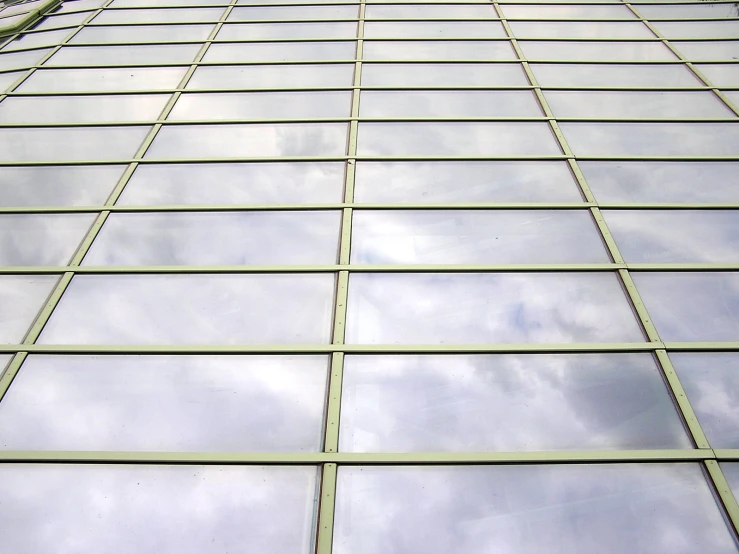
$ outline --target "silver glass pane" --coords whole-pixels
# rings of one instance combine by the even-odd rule
[[[725,272],[696,272],[662,273],[637,272],[632,275],[641,296],[661,338],[665,341],[736,341],[739,336],[739,273]]]
[[[158,95],[128,95],[33,97],[16,97],[6,98],[0,105],[0,123],[55,123],[124,122],[157,120],[170,96],[166,94]]]
[[[719,3],[698,3],[666,5],[640,5],[638,8],[639,13],[644,17],[648,19],[712,19],[735,18],[739,17],[739,9],[734,2],[721,2]]]
[[[0,550],[21,554],[31,554],[54,551],[60,554],[92,554],[98,552],[121,554],[132,550],[140,553],[159,551],[163,545],[183,554],[219,554],[233,550],[235,545],[244,552],[278,552],[288,554],[308,554],[311,550],[317,489],[316,467],[244,466],[143,465],[3,464],[0,468],[0,516],[5,523],[0,539]]]
[[[509,41],[426,41],[398,42],[386,41],[382,42],[366,41],[363,46],[363,60],[423,60],[508,60],[517,59]]]
[[[180,44],[178,45],[152,45],[76,47],[64,47],[51,57],[45,65],[50,66],[63,66],[72,65],[76,66],[125,65],[169,63],[191,63],[202,46],[198,44]]]
[[[333,211],[261,212],[171,213],[114,213],[109,216],[84,260],[83,265],[268,265],[299,264],[312,265],[337,263],[341,211]]]
[[[523,40],[518,43],[526,58],[534,60],[611,61],[650,60],[676,60],[676,56],[661,42],[596,42],[534,41]]]
[[[327,118],[348,118],[351,114],[352,91],[330,91],[312,92],[305,91],[299,92],[240,93],[182,94],[167,119],[172,120],[214,120],[245,119],[264,120]],[[3,116],[0,103],[0,118]]]
[[[354,60],[356,55],[356,42],[288,42],[286,43],[258,43],[236,44],[212,44],[202,60],[208,62],[253,62],[309,61]]]
[[[492,162],[476,161],[472,162],[357,162],[355,177],[355,202],[373,203],[510,202],[576,202],[582,199],[568,166],[562,162],[518,162],[510,161]]]
[[[596,91],[581,92],[575,91],[545,91],[544,95],[555,117],[618,118],[650,118],[695,119],[728,118],[734,115],[719,98],[709,91],[686,92],[638,91],[620,91],[616,92]]]
[[[584,161],[578,163],[591,190],[599,202],[673,203],[728,202],[739,203],[739,164],[735,162],[592,162]],[[709,182],[711,186],[701,186]]]
[[[436,91],[362,91],[360,98],[360,117],[396,117],[400,118],[409,117],[510,117],[516,116],[541,117],[543,114],[533,93],[528,91],[470,91],[458,92]],[[2,110],[0,110],[0,120],[2,116]]]
[[[0,266],[46,266],[65,265],[77,249],[97,215],[92,213],[81,214],[0,214]]]
[[[32,67],[48,54],[52,49],[41,49],[19,52],[6,52],[0,53],[0,70],[6,71],[10,70],[25,69]]]
[[[133,157],[149,131],[149,127],[135,126],[125,127],[88,127],[66,128],[8,128],[0,129],[0,144],[3,148],[0,152],[0,161],[7,162],[32,161],[72,161],[118,159],[127,159]]]
[[[158,68],[89,69],[75,69],[39,70],[33,73],[19,88],[19,92],[72,92],[103,91],[163,90],[176,88],[187,71],[187,67],[162,67]]]
[[[427,39],[442,38],[460,38],[464,37],[477,38],[505,38],[507,35],[501,23],[493,21],[483,22],[473,21],[445,22],[417,21],[391,22],[379,22],[367,21],[364,26],[364,38],[423,38]]]
[[[341,156],[345,154],[347,130],[348,125],[344,123],[323,123],[321,124],[268,124],[171,126],[162,128],[145,156],[151,158],[182,159],[191,158],[196,159],[211,158],[249,157],[314,156]]]
[[[31,355],[24,363],[0,406],[0,445],[7,450],[65,450],[120,451],[315,452],[321,449],[324,405],[328,363],[327,356],[59,356]]]
[[[103,26],[95,27],[87,26],[74,36],[69,43],[73,44],[106,43],[122,43],[188,41],[201,41],[207,39],[215,25],[149,25],[135,26],[131,25],[121,26]]]
[[[195,90],[200,89],[249,89],[272,88],[346,87],[352,86],[354,73],[354,66],[349,64],[325,64],[321,65],[305,64],[298,65],[262,65],[223,67],[199,67],[189,81],[186,88]]]
[[[684,42],[672,41],[671,44],[688,60],[694,60],[698,61],[707,60],[735,60],[739,59],[739,39],[732,41],[723,41],[705,42],[701,41],[693,42]]]
[[[643,263],[660,263],[739,262],[739,210],[604,210],[603,214],[607,224],[626,262]]]
[[[668,38],[733,38],[739,36],[739,19],[731,21],[687,22],[655,22],[651,24],[659,33]]]
[[[111,7],[138,7],[165,6],[171,7],[186,6],[195,6],[214,5],[225,6],[230,4],[230,0],[147,0],[114,0],[111,5]]]
[[[517,355],[459,355],[347,356],[344,361],[340,450],[354,452],[434,452],[531,451],[585,449],[631,449],[692,448],[654,360],[649,354]]]
[[[56,13],[67,11],[90,10],[99,8],[106,4],[107,0],[65,0],[58,11]]]
[[[54,31],[40,32],[21,34],[2,48],[2,52],[25,49],[49,46],[55,46],[64,40],[74,29],[63,29]]]
[[[49,295],[58,280],[59,275],[0,275],[0,317],[0,343],[7,344],[20,343],[37,316],[39,312],[46,302]]]
[[[346,22],[344,23],[289,23],[267,24],[228,24],[223,26],[216,37],[217,40],[245,40],[268,39],[294,39],[317,38],[355,38],[357,34],[357,22]]]
[[[72,281],[44,329],[38,342],[49,344],[314,344],[327,343],[330,335],[335,277],[331,274],[201,274],[195,275],[161,274],[157,275],[78,275]]]
[[[577,64],[531,64],[531,68],[539,84],[543,86],[624,87],[702,87],[703,85],[686,66],[674,64],[653,65],[645,64],[619,65]]]
[[[56,29],[64,27],[77,27],[93,16],[95,12],[88,11],[88,12],[75,13],[63,15],[53,15],[43,18],[39,24],[34,26],[33,30],[39,31],[44,30]],[[70,29],[71,31],[75,29]]]
[[[6,207],[35,206],[79,206],[102,205],[106,200],[127,166],[70,166],[0,167],[0,206]]]
[[[342,201],[345,166],[340,162],[317,162],[277,163],[186,164],[139,165],[124,190],[117,203],[123,205],[226,205],[249,204],[253,205],[280,204],[329,203]]]
[[[365,19],[407,19],[411,20],[426,19],[468,19],[472,20],[483,19],[497,19],[498,15],[493,5],[427,5],[422,6],[410,5],[371,5],[366,7]]]
[[[712,448],[739,448],[739,357],[737,353],[726,352],[700,353],[670,353],[670,358],[702,428]]]
[[[365,63],[362,67],[361,81],[363,86],[404,86],[408,87],[445,86],[528,86],[529,82],[519,64],[393,64]]]
[[[413,467],[344,466],[339,468],[333,554],[368,554],[376,552],[423,552],[429,554],[463,552],[467,554],[508,553],[522,554],[592,552],[607,554],[637,553],[684,554],[707,552],[714,554],[736,553],[735,543],[699,464],[567,464],[563,465],[524,465]]]
[[[105,10],[95,17],[91,24],[97,25],[102,24],[147,23],[202,22],[217,22],[224,12],[226,6],[218,8],[176,9],[138,9],[116,10]]]
[[[619,5],[602,5],[598,6],[574,5],[505,5],[501,6],[504,16],[509,19],[529,19],[533,20],[542,19],[566,20],[575,19],[589,20],[608,19],[635,19],[636,17],[627,6]]]
[[[510,27],[513,35],[519,38],[638,38],[654,38],[654,34],[650,31],[648,27],[640,22],[611,22],[597,21],[581,22],[548,22],[510,21]]]
[[[734,107],[739,107],[739,91],[724,91],[724,94],[727,99],[734,104]]]
[[[26,72],[20,71],[18,72],[0,73],[0,92],[4,92],[12,85],[16,82],[23,76],[27,73]]]
[[[739,64],[697,64],[693,66],[700,71],[703,75],[707,77],[714,86],[734,86],[739,87]]]
[[[544,123],[508,123],[496,122],[478,123],[447,122],[443,123],[360,123],[358,135],[358,154],[371,156],[382,155],[426,155],[433,156],[456,155],[557,155],[561,154],[548,125]]]
[[[564,123],[560,126],[575,155],[592,156],[602,155],[655,156],[739,156],[739,126],[729,123]]]
[[[347,323],[347,342],[365,344],[443,344],[634,342],[643,341],[643,336],[614,273],[453,273],[385,274],[357,273],[350,276]]]
[[[730,487],[735,498],[739,498],[739,463],[735,462],[722,462],[720,465],[722,471]]]
[[[237,7],[232,10],[227,19],[228,22],[243,21],[265,21],[298,20],[356,20],[358,16],[358,4],[352,5],[328,6],[302,6],[298,7],[288,6],[244,7]]]
[[[361,264],[502,264],[608,262],[609,260],[589,211],[525,210],[428,210],[389,210],[385,211],[353,210],[351,262]]]

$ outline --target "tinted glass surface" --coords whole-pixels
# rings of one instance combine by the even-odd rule
[[[0,312],[0,343],[20,343],[46,301],[58,279],[58,275],[0,275],[0,304],[3,308]]]

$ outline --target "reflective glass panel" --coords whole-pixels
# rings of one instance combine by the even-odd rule
[[[78,275],[72,281],[44,329],[39,342],[49,344],[316,344],[329,342],[335,277],[331,274],[160,274],[156,275]]]
[[[735,60],[739,59],[739,40],[733,41],[720,41],[706,42],[702,41],[692,42],[684,42],[672,41],[671,44],[678,49],[687,60]]]
[[[215,25],[155,25],[135,26],[131,25],[121,26],[101,26],[97,27],[87,26],[78,33],[69,42],[73,44],[98,43],[121,43],[154,42],[187,41],[197,41],[207,39]]]
[[[56,13],[67,11],[90,10],[98,8],[103,6],[103,4],[106,4],[106,0],[66,0],[59,9]],[[147,0],[150,2],[152,0]]]
[[[586,20],[593,19],[632,19],[636,17],[627,6],[619,5],[611,5],[589,6],[572,4],[574,5],[528,5],[524,6],[514,5],[503,5],[502,10],[507,19],[529,19],[533,20],[542,19],[582,19]]]
[[[493,5],[426,5],[422,6],[406,5],[371,5],[366,8],[365,19],[407,19],[411,20],[426,19],[497,19],[498,16]]]
[[[355,202],[380,203],[493,202],[569,202],[582,200],[568,167],[566,163],[560,162],[465,161],[461,162],[358,162],[355,175]]]
[[[341,211],[331,211],[254,212],[162,213],[114,213],[109,216],[84,260],[84,265],[237,265],[332,264],[337,262]]]
[[[352,22],[344,23],[289,23],[267,24],[229,24],[222,27],[217,36],[217,40],[243,40],[270,39],[335,38],[353,38],[357,36],[357,23]]]
[[[324,356],[88,356],[31,355],[25,362],[0,406],[0,446],[10,450],[214,451],[218,452],[283,451],[302,452],[320,450],[328,361]]]
[[[225,7],[219,8],[177,9],[147,9],[105,10],[95,17],[91,24],[111,24],[136,23],[162,23],[185,22],[217,22],[223,13]],[[155,1],[151,3],[155,6]]]
[[[21,78],[21,76],[25,75],[25,72],[10,72],[8,73],[0,73],[0,91],[5,91],[12,85]]]
[[[525,86],[529,84],[519,64],[392,64],[367,63],[362,65],[361,81],[363,86],[416,86],[420,87],[429,86]]]
[[[366,41],[363,47],[363,59],[368,60],[475,60],[502,60],[517,59],[509,41],[428,41],[396,42],[390,41],[380,42]]]
[[[358,154],[363,155],[518,155],[559,155],[560,151],[548,125],[544,123],[508,123],[496,122],[490,123],[448,122],[446,123],[360,123],[358,137]]]
[[[34,65],[44,57],[52,50],[49,49],[45,49],[41,50],[34,50],[19,52],[6,52],[0,53],[0,70],[8,70],[27,69]]]
[[[204,55],[203,62],[237,62],[256,61],[260,62],[299,61],[305,60],[316,61],[345,60],[354,60],[356,55],[356,42],[288,42],[284,43],[257,43],[235,44],[213,44]]]
[[[235,544],[244,552],[279,552],[287,554],[308,554],[311,550],[317,489],[317,473],[315,467],[246,466],[146,465],[3,464],[0,468],[0,516],[6,523],[0,539],[0,550],[21,554],[52,552],[71,554],[154,552],[165,546],[183,554],[218,554],[232,550]]]
[[[116,204],[131,205],[159,205],[192,204],[208,205],[329,203],[342,201],[345,166],[340,162],[319,162],[277,163],[191,164],[139,165]]]
[[[456,264],[491,264],[607,262],[608,258],[589,211],[523,210],[385,210],[381,211],[353,210],[351,263],[368,264],[418,263],[423,264],[451,263]]]
[[[524,116],[531,117],[544,116],[533,93],[528,91],[459,91],[455,92],[439,91],[362,91],[360,99],[360,117],[505,117]]]
[[[159,68],[87,69],[73,69],[39,70],[35,72],[17,89],[22,92],[75,92],[98,91],[139,90],[162,90],[176,88],[187,70],[187,67],[163,67]]]
[[[39,24],[33,26],[33,30],[37,31],[55,29],[65,27],[76,27],[84,22],[93,15],[93,12],[83,12],[81,13],[75,13],[64,15],[53,15],[43,18]]]
[[[713,19],[734,18],[739,17],[739,9],[734,2],[721,2],[717,3],[702,3],[651,5],[639,5],[638,10],[642,16],[648,19]]]
[[[223,5],[228,5],[231,0],[156,0],[156,2],[153,0],[114,0],[111,6],[116,8],[121,7],[149,7],[153,5],[162,6],[168,6],[172,7],[183,6]]]
[[[735,86],[739,87],[739,64],[697,64],[694,66],[716,86]]]
[[[354,70],[354,65],[348,64],[301,64],[297,65],[266,65],[207,67],[199,67],[188,83],[186,89],[240,89],[285,88],[351,86],[353,82]]]
[[[537,38],[654,38],[654,34],[644,25],[640,22],[546,22],[512,21],[510,25],[512,32],[516,37]]]
[[[7,97],[0,105],[0,123],[39,123],[120,122],[156,120],[171,95],[161,94],[159,95],[127,95],[36,97]]]
[[[602,86],[635,87],[702,87],[703,85],[686,66],[674,64],[651,65],[647,64],[617,65],[580,64],[530,64],[533,72],[539,84],[543,86],[573,86],[596,87]]]
[[[58,275],[0,275],[0,317],[0,343],[7,344],[20,343],[46,301],[58,279]]]
[[[340,450],[356,452],[461,452],[591,449],[692,448],[656,365],[649,354],[607,354],[555,355],[457,355],[347,356],[344,361]]]
[[[152,45],[76,47],[63,47],[45,63],[49,66],[55,66],[78,65],[83,66],[140,64],[144,59],[146,64],[169,63],[191,63],[202,46],[198,44],[180,44],[178,45]]]
[[[443,344],[630,342],[641,342],[643,337],[614,273],[452,273],[386,274],[356,273],[350,276],[347,323],[347,342],[366,344]]]
[[[555,117],[622,118],[671,118],[675,119],[694,118],[730,118],[734,115],[719,98],[709,91],[686,92],[638,91],[619,92],[597,91],[580,92],[576,91],[545,91],[544,95]]]
[[[659,33],[668,38],[733,38],[739,35],[739,19],[731,21],[687,22],[656,22],[652,24]]]
[[[303,6],[299,7],[287,6],[245,7],[237,7],[232,10],[227,19],[228,22],[241,21],[270,21],[293,20],[356,20],[358,16],[358,4],[352,5],[328,6]]]
[[[303,156],[344,156],[346,145],[347,123],[324,123],[322,124],[255,124],[233,125],[181,125],[162,128],[151,146],[146,153],[146,157],[175,159],[190,158],[198,159],[207,158]]]
[[[339,468],[333,554],[367,554],[377,552],[420,552],[438,554],[455,551],[468,554],[507,553],[522,554],[592,552],[615,554],[630,552],[666,554],[704,552],[723,554],[736,552],[735,544],[700,466],[696,464],[592,464],[405,467],[345,466]]]
[[[503,38],[507,36],[501,24],[495,21],[481,22],[474,21],[452,22],[411,21],[397,22],[377,22],[367,21],[364,26],[364,38],[424,38],[429,39],[445,37],[452,38],[470,37],[475,38]]]
[[[527,59],[542,60],[605,61],[654,60],[673,60],[677,57],[665,46],[659,42],[595,42],[533,41],[523,40],[518,43]]]
[[[739,273],[725,272],[682,272],[676,273],[650,272],[635,272],[632,277],[661,338],[666,341],[736,341],[739,336]]]
[[[2,52],[47,46],[56,46],[70,34],[73,29],[62,29],[62,30],[21,34],[2,48]]]
[[[98,214],[88,213],[79,214],[0,214],[0,266],[45,266],[66,265]]]
[[[722,471],[732,491],[735,498],[739,497],[739,463],[735,462],[722,462],[720,465]]]

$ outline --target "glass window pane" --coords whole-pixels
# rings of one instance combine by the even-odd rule
[[[543,114],[533,93],[526,91],[468,91],[460,92],[432,91],[362,91],[360,102],[360,117],[400,117],[509,117],[520,116],[541,117]]]
[[[35,97],[16,97],[6,98],[0,105],[0,123],[58,123],[144,121],[157,119],[171,95],[161,94],[159,95],[123,95],[85,96]]]
[[[729,101],[733,103],[735,107],[739,105],[739,91],[724,91],[724,94]]]
[[[92,10],[93,9],[99,8],[106,4],[106,0],[71,0],[73,1],[66,0],[55,14],[64,11]]]
[[[11,72],[7,73],[0,73],[0,91],[5,91],[25,74],[25,72]]]
[[[734,210],[604,210],[603,214],[609,227],[626,262],[643,263],[658,263],[739,262],[739,212]]]
[[[652,24],[659,33],[668,38],[732,38],[739,35],[739,19],[731,21],[689,22],[657,22]]]
[[[713,448],[739,448],[739,354],[727,352],[701,353],[670,353],[670,358],[682,385],[699,420],[702,429]]]
[[[215,25],[157,25],[135,26],[131,25],[121,26],[106,26],[92,27],[88,26],[84,28],[71,39],[70,44],[105,43],[168,42],[173,41],[198,41],[207,39]]]
[[[176,213],[114,213],[109,216],[84,260],[84,265],[232,265],[337,264],[341,211],[337,211],[255,212]]]
[[[423,264],[502,264],[608,262],[609,260],[589,211],[523,210],[434,210],[430,211],[410,210],[388,210],[384,211],[357,210],[353,211],[351,263],[372,264],[418,263]]]
[[[288,6],[244,7],[237,7],[233,9],[227,19],[228,22],[243,21],[319,20],[356,20],[358,16],[358,4],[352,5],[328,6],[302,6],[298,7]]]
[[[495,21],[483,22],[466,21],[462,22],[432,22],[428,21],[378,22],[367,21],[364,27],[364,38],[371,38],[459,38],[463,37],[480,38],[503,38],[507,36],[501,24]]]
[[[517,59],[509,41],[426,41],[398,42],[386,41],[382,42],[366,41],[363,47],[363,60],[451,60],[508,60]]]
[[[421,6],[407,5],[371,5],[366,8],[365,19],[408,19],[412,20],[425,19],[497,19],[498,16],[493,5],[425,5]]]
[[[594,162],[582,161],[579,165],[588,182],[590,188],[600,202],[674,203],[727,202],[739,203],[739,165],[735,162]],[[699,186],[703,183],[711,183],[711,186]]]
[[[735,86],[739,87],[739,64],[698,64],[694,66],[716,86]]]
[[[253,124],[231,125],[184,125],[163,127],[146,153],[147,158],[184,159],[247,157],[318,156],[345,156],[348,124],[344,123],[324,123],[322,124]]]
[[[686,66],[674,64],[653,65],[645,64],[619,65],[577,64],[530,64],[533,72],[539,84],[543,86],[562,86],[605,87],[609,86],[628,87],[703,87],[703,85]]]
[[[726,479],[735,497],[739,497],[739,463],[733,462],[722,462],[720,465]]]
[[[265,120],[351,117],[352,91],[330,91],[312,92],[297,92],[241,93],[182,94],[169,115],[168,120],[212,120],[245,119]],[[0,118],[2,113],[0,108]]]
[[[7,162],[32,161],[75,161],[117,159],[127,159],[133,157],[149,131],[149,127],[139,126],[129,126],[125,127],[87,127],[65,128],[8,128],[0,129],[0,144],[4,147],[0,151],[0,161]]]
[[[739,156],[739,126],[729,123],[561,123],[560,126],[575,155],[594,156],[602,155],[655,156]]]
[[[348,64],[300,64],[298,65],[259,65],[226,67],[199,67],[189,81],[186,88],[191,89],[249,89],[272,88],[348,87],[353,85],[354,65]]]
[[[288,42],[286,43],[257,43],[235,44],[212,44],[205,55],[203,61],[208,62],[243,62],[254,61],[258,62],[301,61],[305,60],[312,61],[354,60],[356,55],[356,42]]]
[[[665,46],[660,42],[595,42],[533,41],[526,40],[518,42],[526,58],[536,60],[608,61],[649,60],[675,60],[676,56]]]
[[[497,552],[528,554],[543,552],[596,552],[607,554],[642,552],[665,554],[704,552],[723,554],[736,552],[735,543],[699,464],[575,464],[545,465],[523,465],[407,467],[349,466],[339,467],[333,549],[334,554],[413,551],[435,554],[455,551],[470,554]]]
[[[313,344],[328,343],[330,336],[334,287],[334,274],[177,274],[135,275],[78,275],[72,281],[44,329],[39,342],[49,344]]]
[[[201,22],[217,22],[224,12],[225,7],[220,8],[176,9],[147,9],[105,10],[95,17],[91,24],[102,24],[143,23]]]
[[[324,403],[328,363],[326,356],[59,356],[31,355],[24,363],[0,406],[0,443],[5,450],[31,450],[279,452],[313,452],[321,450]]]
[[[10,70],[25,69],[32,67],[43,58],[52,50],[48,49],[42,49],[40,50],[34,50],[19,52],[6,52],[0,53],[0,70],[6,71]]]
[[[29,328],[46,302],[58,279],[58,275],[0,275],[0,304],[2,308],[0,312],[0,343],[9,344],[21,343]]]
[[[512,21],[510,25],[512,32],[516,37],[537,38],[654,38],[654,34],[648,28],[640,22],[597,22],[593,21],[583,22],[542,22]]]
[[[545,19],[582,19],[586,20],[591,19],[635,19],[636,17],[627,6],[619,5],[604,5],[598,6],[574,5],[503,5],[502,10],[507,19],[529,19],[534,20]]]
[[[37,31],[55,29],[65,27],[76,27],[84,23],[89,18],[94,15],[94,12],[87,11],[89,12],[74,13],[63,15],[53,15],[43,18],[39,24],[33,26],[33,30]]]
[[[661,338],[666,341],[735,341],[739,335],[739,273],[725,272],[701,272],[659,273],[637,272],[632,275],[641,297],[644,302]]]
[[[217,40],[244,40],[267,39],[294,39],[317,38],[355,38],[357,34],[357,22],[347,22],[345,23],[289,23],[267,24],[229,24],[222,27],[217,36]]]
[[[344,178],[344,164],[339,162],[314,163],[310,162],[293,163],[265,163],[203,164],[187,165],[183,164],[139,165],[116,204],[126,205],[222,205],[226,204],[237,205],[328,203],[342,201]]]
[[[63,30],[29,33],[21,34],[2,48],[2,52],[24,49],[48,46],[55,46],[65,39],[70,33],[72,29],[63,29]]]
[[[503,123],[499,122],[476,123],[449,122],[445,123],[360,123],[358,137],[358,154],[370,156],[383,155],[429,155],[433,156],[456,155],[557,155],[561,154],[548,125],[544,123]]]
[[[415,86],[419,87],[434,86],[527,86],[529,83],[520,65],[516,64],[397,64],[366,63],[362,65],[361,81],[363,86]]]
[[[51,57],[45,65],[50,66],[58,66],[77,65],[84,66],[141,64],[144,60],[146,64],[169,63],[189,63],[193,61],[202,45],[196,44],[182,44],[178,45],[153,45],[74,47],[64,47]]]
[[[350,452],[428,452],[539,451],[543,450],[692,448],[656,365],[649,354],[607,354],[555,355],[460,355],[348,356],[344,360],[340,450]]]
[[[187,70],[186,67],[163,67],[159,68],[87,69],[69,69],[39,70],[35,72],[17,89],[22,92],[71,92],[137,90],[163,90],[176,88]]]
[[[672,118],[676,119],[701,118],[728,118],[734,115],[719,98],[710,92],[672,92],[623,91],[615,92],[597,91],[582,92],[572,91],[546,91],[544,95],[555,117],[622,118]]]
[[[374,344],[442,344],[639,342],[645,340],[614,273],[452,273],[386,274],[356,273],[350,276],[347,323],[347,343]]]
[[[0,214],[0,266],[46,266],[65,265],[73,255],[98,214],[84,213],[81,214]]]
[[[582,200],[567,164],[562,162],[468,161],[462,162],[358,162],[355,175],[355,202],[373,203],[510,202],[574,202]]]
[[[154,5],[159,6],[167,6],[171,7],[184,6],[192,6],[215,5],[225,6],[229,4],[231,0],[145,0],[114,0],[110,7],[150,7]]]
[[[653,5],[639,5],[638,10],[642,16],[648,19],[712,19],[735,18],[739,16],[739,11],[735,3],[725,2],[718,3],[701,3]]]
[[[163,545],[180,552],[218,553],[229,551],[236,545],[245,552],[281,552],[287,554],[309,554],[314,531],[317,473],[315,467],[242,466],[144,465],[3,464],[0,468],[2,483],[0,487],[0,516],[7,525],[0,539],[0,550],[24,554],[74,549],[75,553],[114,552],[129,549],[139,552],[157,551]]]
[[[739,40],[733,41],[721,41],[705,42],[701,41],[695,42],[684,42],[672,41],[671,44],[688,60],[735,60],[739,59]]]

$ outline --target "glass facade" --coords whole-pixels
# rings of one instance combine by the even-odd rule
[[[723,553],[739,552],[739,5],[735,2],[576,0],[364,0],[37,0],[0,9],[0,203],[0,551],[14,554],[128,552],[331,554]]]

